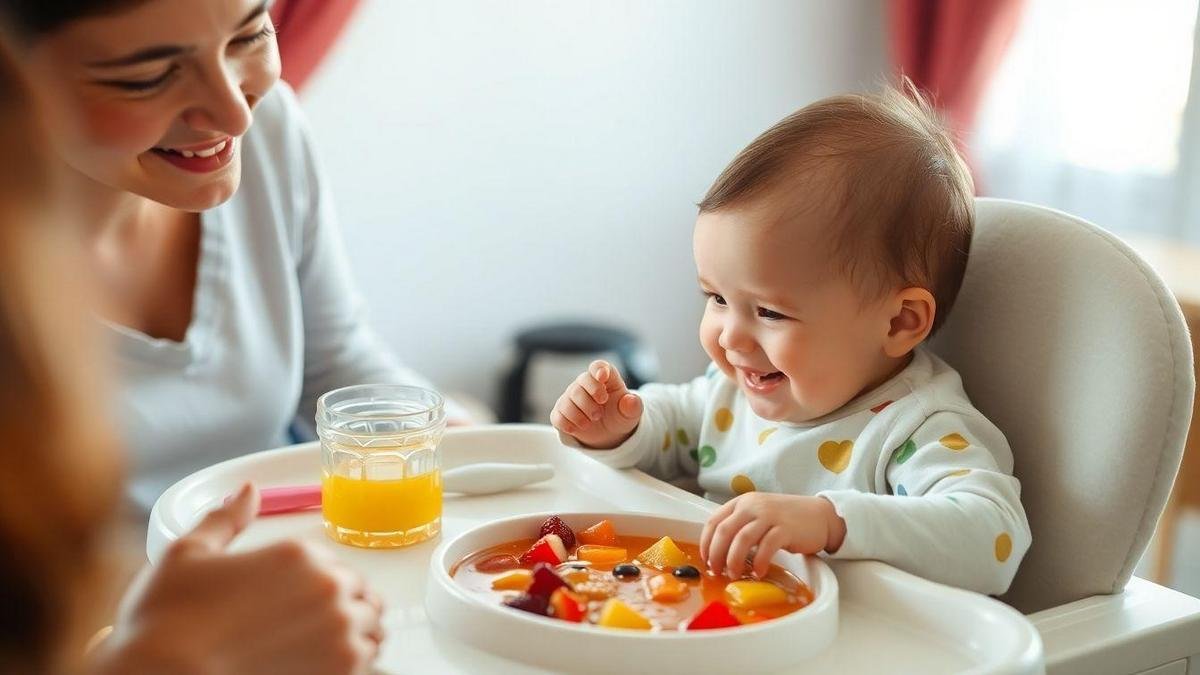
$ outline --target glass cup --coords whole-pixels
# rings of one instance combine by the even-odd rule
[[[439,444],[445,428],[444,398],[436,392],[416,386],[370,384],[345,387],[326,393],[318,400],[316,418],[317,432],[321,442],[322,468],[322,510],[326,534],[339,543],[371,548],[391,548],[411,545],[439,535],[441,526],[442,492]]]

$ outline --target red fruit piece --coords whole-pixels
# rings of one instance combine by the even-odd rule
[[[698,612],[687,624],[687,630],[698,630],[724,628],[740,625],[740,621],[733,615],[728,606],[719,601],[712,601]]]
[[[542,537],[527,551],[520,558],[520,563],[524,565],[531,565],[542,562],[552,565],[557,565],[565,561],[567,557],[566,550],[559,536],[554,534],[549,534]]]
[[[554,591],[560,588],[572,589],[554,570],[551,566],[545,563],[538,563],[533,569],[531,582],[526,592],[531,595],[549,598]]]
[[[504,602],[505,605],[519,610],[529,612],[537,615],[546,616],[548,613],[549,599],[545,596],[534,596],[526,593],[520,595]]]
[[[514,569],[520,566],[520,562],[515,555],[501,554],[503,555],[493,555],[478,562],[475,566],[478,571],[491,573],[496,572],[500,572]]]
[[[581,622],[586,614],[588,603],[587,598],[574,593],[566,588],[558,588],[550,595],[549,606],[550,612],[553,617],[566,621]]]
[[[573,531],[558,515],[547,518],[540,527],[539,536],[544,536],[548,534],[554,534],[559,536],[564,546],[568,549],[573,548],[576,542],[576,537]]]

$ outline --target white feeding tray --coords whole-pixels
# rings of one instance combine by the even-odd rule
[[[836,636],[838,624],[838,583],[831,569],[821,559],[778,552],[772,561],[805,583],[814,592],[813,602],[800,610],[772,620],[726,629],[699,631],[641,631],[572,623],[504,607],[493,597],[469,591],[450,576],[454,566],[475,552],[517,539],[529,538],[549,515],[557,515],[577,531],[602,519],[610,519],[620,534],[656,538],[664,536],[683,542],[698,542],[703,523],[647,514],[621,513],[544,513],[508,517],[472,528],[438,547],[431,558],[425,605],[430,620],[441,632],[496,655],[559,672],[639,673],[654,667],[669,672],[701,673],[727,669],[735,655],[738,672],[772,672],[797,665],[827,648]]]

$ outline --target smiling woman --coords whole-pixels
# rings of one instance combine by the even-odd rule
[[[368,325],[345,259],[333,205],[313,150],[307,125],[291,90],[279,81],[280,63],[271,20],[264,0],[115,0],[103,1],[1,0],[22,39],[22,56],[50,103],[44,117],[73,193],[85,212],[88,262],[97,270],[107,330],[118,348],[123,386],[117,402],[133,453],[132,498],[146,509],[169,484],[202,467],[245,452],[278,446],[311,430],[316,398],[330,389],[366,381],[430,385],[424,378],[396,363]],[[451,417],[466,418],[451,406]]]

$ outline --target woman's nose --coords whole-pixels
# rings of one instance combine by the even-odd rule
[[[242,89],[239,81],[227,72],[221,72],[200,88],[194,105],[183,113],[184,121],[192,128],[204,131],[217,132],[236,137],[243,135],[249,128],[252,121],[252,102]]]

